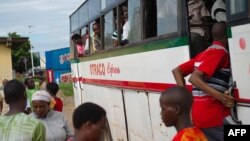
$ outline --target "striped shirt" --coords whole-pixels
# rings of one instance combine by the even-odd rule
[[[189,61],[182,64],[179,67],[185,76],[192,73],[196,69],[197,69],[205,74],[204,81],[209,85],[222,93],[229,88],[229,82],[231,74],[230,69],[230,61],[228,51],[223,47],[222,43],[218,41],[214,41],[212,46]],[[222,126],[224,117],[229,116],[229,108],[225,107],[221,102],[208,94],[205,93],[194,86],[193,87],[193,91],[194,101],[192,109],[192,116],[194,125],[200,128],[207,128],[219,126]]]
[[[13,115],[9,116],[2,115],[4,116],[0,116],[0,141],[45,141],[45,128],[43,124],[34,118],[31,117],[23,113]]]

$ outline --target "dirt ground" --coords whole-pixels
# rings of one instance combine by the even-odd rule
[[[68,123],[72,130],[73,132],[72,116],[74,109],[75,109],[74,104],[74,97],[72,96],[65,96],[62,94],[63,93],[59,91],[58,96],[59,97],[62,99],[64,105],[63,108],[63,112],[65,116],[68,121]],[[2,114],[6,113],[8,109],[8,107],[6,103],[4,101],[3,112]]]
[[[72,117],[74,109],[75,109],[74,101],[74,97],[72,96],[65,96],[59,92],[58,97],[60,97],[62,100],[64,105],[63,110],[63,112],[65,116],[68,121],[70,128],[71,126],[72,132],[73,130]]]

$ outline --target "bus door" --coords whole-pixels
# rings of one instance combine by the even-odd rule
[[[227,15],[229,28],[231,32],[230,31],[229,38],[229,46],[231,62],[232,73],[232,77],[236,87],[237,93],[234,93],[237,101],[237,112],[236,116],[237,120],[242,122],[242,124],[250,124],[250,107],[249,109],[250,103],[250,93],[249,95],[250,89],[249,85],[250,83],[250,38],[249,40],[250,34],[250,20],[249,16],[250,16],[249,10],[250,4],[249,0],[228,0],[226,4],[227,6]]]

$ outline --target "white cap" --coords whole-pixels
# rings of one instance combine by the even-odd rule
[[[39,90],[35,92],[32,96],[32,101],[38,100],[47,101],[45,102],[50,102],[51,98],[50,94],[46,91],[44,90]]]

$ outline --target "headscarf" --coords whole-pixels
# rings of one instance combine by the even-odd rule
[[[55,104],[55,101],[46,90],[39,90],[35,92],[32,96],[32,101],[39,100],[40,100],[50,103],[50,108],[54,109],[53,108]]]

